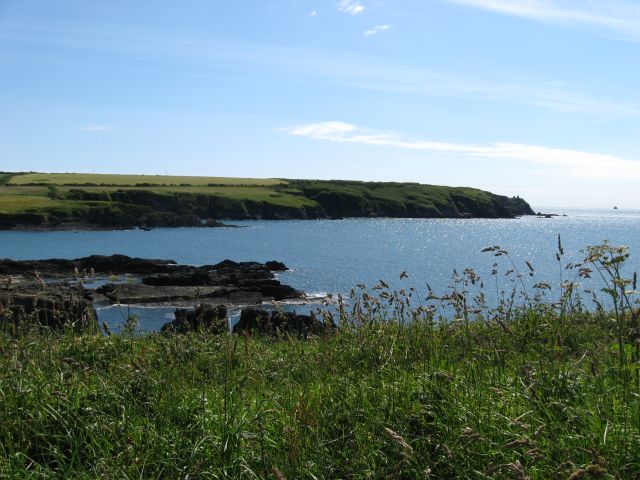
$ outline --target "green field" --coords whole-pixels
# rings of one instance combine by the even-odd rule
[[[146,191],[163,195],[170,195],[175,193],[196,194],[207,195],[241,201],[248,200],[258,202],[265,202],[277,205],[296,207],[313,206],[318,204],[300,195],[295,195],[264,186],[232,185],[227,186],[169,186],[147,187],[136,187],[135,189],[139,191]],[[122,187],[82,187],[82,190],[88,192],[113,192],[122,189]],[[59,191],[68,193],[78,187],[60,187]]]
[[[0,213],[18,213],[41,210],[47,210],[51,208],[64,205],[64,202],[50,199],[45,196],[40,196],[24,194],[19,194],[13,195],[4,193],[0,193]]]
[[[275,179],[241,178],[219,177],[181,176],[100,174],[69,173],[27,173],[14,176],[8,182],[13,185],[21,185],[37,183],[43,183],[57,185],[83,185],[87,184],[129,186],[134,186],[138,184],[171,185],[181,185],[206,186],[210,184],[223,185],[275,185],[282,184],[283,180]]]
[[[53,174],[29,173],[27,174],[5,175],[5,185],[0,185],[0,213],[8,214],[25,213],[47,213],[53,208],[82,206],[77,201],[72,204],[67,197],[71,191],[80,189],[90,194],[114,192],[133,189],[165,197],[177,194],[191,195],[198,194],[241,202],[250,201],[288,208],[300,208],[317,206],[317,204],[301,195],[299,190],[291,189],[281,191],[275,187],[286,187],[286,181],[277,179],[171,176],[83,174]],[[51,188],[56,188],[53,194]]]

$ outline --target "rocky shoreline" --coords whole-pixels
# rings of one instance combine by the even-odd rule
[[[287,270],[283,263],[275,261],[265,263],[224,261],[217,264],[200,266],[180,265],[170,259],[144,259],[118,255],[104,256],[94,255],[72,260],[63,259],[21,260],[0,259],[0,324],[3,329],[15,330],[24,326],[48,328],[57,331],[68,329],[97,332],[99,328],[94,304],[107,303],[154,305],[163,303],[193,305],[195,310],[179,309],[175,312],[176,319],[163,327],[164,332],[182,333],[202,328],[219,333],[228,329],[227,305],[253,306],[272,301],[303,299],[304,293],[277,280],[273,272]],[[268,333],[275,330],[292,331],[303,334],[320,332],[322,323],[309,316],[282,313],[277,315],[261,310],[242,311],[239,329]]]
[[[109,231],[138,229],[148,231],[158,228],[244,228],[240,226],[228,224],[213,220],[202,221],[198,219],[188,219],[175,221],[170,223],[161,223],[157,222],[151,225],[137,222],[131,222],[119,224],[92,222],[80,220],[56,219],[30,220],[19,219],[6,214],[0,214],[0,230],[13,231],[32,231],[37,232],[60,231]]]

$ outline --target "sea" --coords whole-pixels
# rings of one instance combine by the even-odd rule
[[[183,264],[199,265],[216,263],[226,259],[237,261],[282,261],[291,269],[278,275],[279,280],[307,293],[310,303],[327,295],[348,297],[353,288],[371,288],[382,280],[393,289],[415,289],[416,294],[426,296],[428,286],[438,295],[450,290],[453,275],[471,267],[484,282],[495,282],[496,278],[513,278],[506,273],[515,269],[529,286],[542,282],[557,286],[576,277],[565,266],[583,260],[587,247],[608,241],[611,245],[629,247],[630,254],[624,273],[629,276],[640,269],[640,210],[591,210],[554,208],[543,211],[557,216],[546,217],[526,216],[514,219],[398,219],[394,218],[288,221],[246,221],[226,222],[238,228],[191,228],[103,231],[54,231],[48,232],[0,231],[0,258],[22,259],[75,258],[96,254],[110,255],[116,253],[145,258],[171,259]],[[136,314],[141,331],[155,331],[172,318],[175,306],[97,305],[100,319],[117,331],[131,314]],[[578,278],[586,291],[598,291],[603,285],[600,279],[584,280]],[[497,256],[483,250],[496,245],[510,254]],[[295,302],[286,308],[300,311],[307,307]],[[558,261],[559,238],[564,254]]]

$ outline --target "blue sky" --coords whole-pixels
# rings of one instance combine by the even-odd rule
[[[170,1],[0,0],[0,171],[58,171],[414,181],[423,183],[474,186],[503,194],[525,196],[535,207],[566,206],[640,208],[640,89],[640,1],[612,0],[237,0],[233,2],[196,0]]]

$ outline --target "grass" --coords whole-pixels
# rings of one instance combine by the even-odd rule
[[[276,205],[287,206],[298,208],[308,206],[317,206],[317,203],[302,196],[293,194],[291,190],[287,191],[275,190],[269,187],[255,186],[197,186],[193,186],[151,187],[136,187],[135,190],[142,191],[146,191],[163,195],[170,195],[175,193],[188,194],[197,194],[217,197],[240,201],[245,201],[264,202]],[[123,188],[110,186],[108,187],[82,187],[82,190],[90,193],[99,192],[113,192]],[[79,187],[59,187],[59,192],[66,193]]]
[[[9,182],[12,185],[22,185],[36,183],[43,183],[57,185],[79,185],[86,184],[132,186],[139,184],[170,185],[178,185],[185,184],[199,186],[205,186],[209,184],[224,185],[255,185],[259,186],[272,185],[278,185],[284,183],[282,180],[276,179],[241,178],[225,177],[181,176],[151,175],[96,174],[76,173],[27,173],[12,177]]]
[[[46,196],[48,191],[47,187],[39,186],[2,186],[0,189],[0,196],[30,195],[35,196]]]
[[[529,293],[518,271],[509,273],[513,287],[494,308],[485,304],[477,275],[469,270],[453,278],[451,292],[418,300],[415,289],[393,292],[382,282],[371,290],[356,290],[350,303],[338,302],[341,326],[336,333],[308,339],[225,334],[85,336],[34,334],[0,337],[0,471],[7,478],[213,478],[335,479],[394,478],[542,479],[635,478],[640,477],[640,363],[633,281],[620,277],[627,253],[607,246],[589,250],[584,263],[575,267],[575,276],[601,275],[606,294],[619,307],[586,311],[570,282],[564,282],[559,298],[546,298],[544,285]],[[488,253],[509,260],[507,252],[493,247]]]
[[[0,213],[18,213],[29,212],[46,211],[55,208],[67,206],[68,202],[52,199],[45,196],[41,196],[25,194],[12,195],[8,194],[0,194]]]

